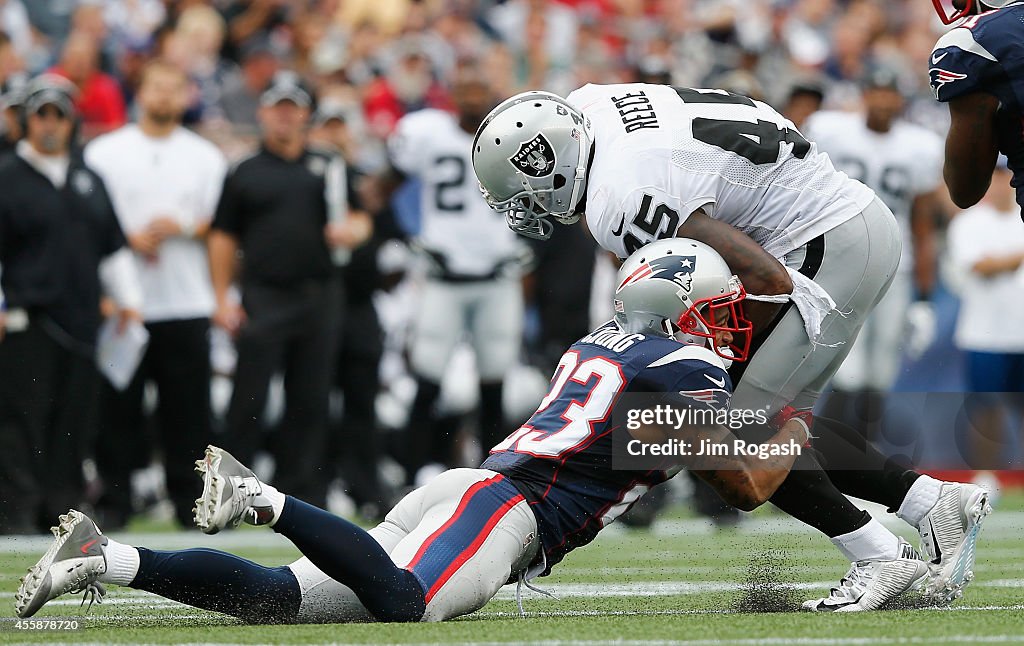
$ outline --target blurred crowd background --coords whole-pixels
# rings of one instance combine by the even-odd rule
[[[942,28],[928,0],[273,0],[0,0],[0,101],[14,98],[26,80],[45,71],[63,76],[76,86],[81,144],[137,119],[140,78],[148,62],[159,58],[186,73],[189,83],[184,125],[215,145],[230,163],[247,157],[260,141],[259,97],[281,71],[292,71],[317,95],[309,126],[310,140],[345,159],[352,198],[375,221],[370,249],[345,267],[346,298],[373,305],[373,321],[360,323],[356,334],[381,338],[380,349],[360,355],[361,339],[342,341],[331,401],[332,442],[322,464],[309,466],[325,483],[327,505],[376,519],[402,488],[417,482],[401,452],[419,382],[407,365],[408,328],[416,321],[417,273],[406,244],[419,230],[416,179],[394,175],[386,143],[403,116],[426,108],[455,110],[454,82],[467,67],[483,73],[494,101],[529,88],[565,94],[582,84],[641,81],[726,89],[765,100],[801,126],[818,109],[860,111],[864,78],[882,66],[894,76],[891,86],[904,98],[904,118],[944,138],[948,122],[945,106],[934,101],[928,87],[927,58]],[[511,430],[531,413],[564,346],[609,313],[608,290],[614,267],[583,235],[536,249],[524,282],[523,346],[502,392],[505,422]],[[895,390],[921,392],[968,391],[966,359],[953,338],[965,268],[950,260],[945,232],[959,214],[939,188],[931,212],[939,275],[930,297],[937,322],[934,337],[902,359]],[[433,415],[462,438],[439,466],[428,460],[413,461],[419,470],[478,459],[475,416],[488,393],[477,391],[472,352],[460,347],[446,369]],[[108,530],[165,497],[160,444],[145,424],[130,437],[111,437],[99,423],[95,442],[125,442],[133,449],[131,502],[111,505],[101,523]],[[927,415],[943,407],[922,405],[908,431],[905,416],[873,438],[941,466],[968,467],[971,453],[948,434],[929,436]],[[231,335],[213,326],[212,436],[215,442],[229,404],[234,364]],[[360,420],[357,434],[345,426],[345,374],[352,355],[378,369],[371,411]],[[996,425],[1009,431],[992,439],[1005,466],[1020,465],[1020,411],[1009,405]],[[111,487],[89,446],[83,448],[85,497],[101,510]],[[274,383],[266,410],[267,427],[272,430],[283,408],[280,381]],[[19,135],[14,117],[5,120],[0,138],[9,149]],[[273,450],[257,453],[257,471],[273,471]],[[349,446],[373,443],[353,466]],[[1023,329],[1024,323],[994,314],[1007,329]],[[147,411],[155,411],[157,394],[147,391]],[[169,469],[188,470],[189,464],[170,464]]]
[[[231,156],[238,156],[256,133],[255,100],[278,68],[295,70],[316,87],[320,97],[342,106],[351,130],[354,158],[364,168],[378,168],[385,162],[380,145],[403,113],[425,107],[450,107],[449,85],[458,67],[470,61],[484,68],[500,97],[538,87],[564,95],[581,84],[657,79],[688,87],[732,87],[763,96],[775,106],[785,103],[794,84],[805,81],[826,90],[827,105],[855,107],[859,97],[857,85],[866,70],[879,63],[898,71],[915,119],[943,132],[943,110],[930,100],[924,62],[942,27],[928,2],[909,0],[600,0],[589,1],[365,0],[5,0],[0,5],[0,79],[52,69],[79,85],[87,137],[118,127],[132,117],[140,70],[149,58],[169,59],[184,68],[194,82],[186,124],[214,140]]]

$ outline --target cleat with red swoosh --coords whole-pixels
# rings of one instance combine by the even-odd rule
[[[57,526],[50,528],[56,539],[48,550],[21,580],[15,596],[15,609],[19,618],[31,617],[44,605],[51,600],[64,594],[85,591],[87,598],[101,602],[106,590],[96,579],[106,571],[105,547],[109,541],[90,518],[81,512],[72,509],[60,517]]]

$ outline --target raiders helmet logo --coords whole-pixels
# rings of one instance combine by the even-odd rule
[[[516,154],[509,158],[510,163],[519,170],[529,176],[538,178],[548,175],[553,171],[555,164],[555,156],[551,144],[542,134],[538,133],[534,138],[521,144]]]

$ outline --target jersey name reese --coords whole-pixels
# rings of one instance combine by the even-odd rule
[[[627,133],[631,133],[644,128],[659,128],[657,116],[653,109],[651,101],[646,95],[644,91],[638,91],[634,93],[626,93],[619,97],[610,97],[621,119]]]

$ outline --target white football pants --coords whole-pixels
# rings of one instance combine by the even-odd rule
[[[391,511],[383,522],[368,532],[387,550],[395,564],[414,573],[426,589],[426,610],[421,621],[441,621],[473,612],[484,606],[513,575],[525,569],[535,557],[539,548],[536,519],[527,502],[502,475],[489,470],[461,468],[445,471],[428,484],[408,494]],[[302,596],[297,622],[330,623],[374,620],[351,589],[327,576],[308,559],[304,557],[289,565],[299,584]]]

